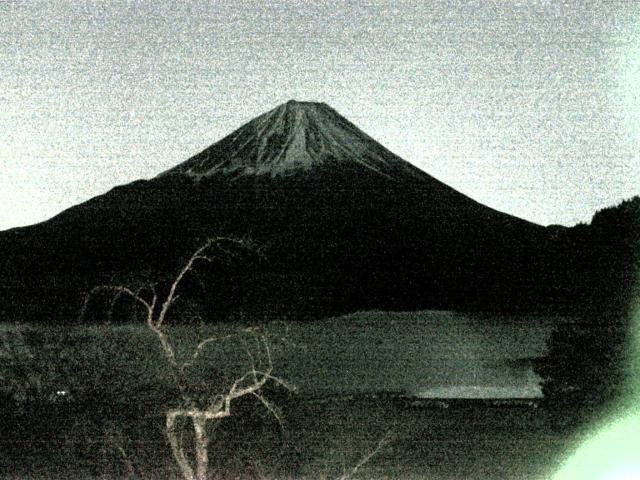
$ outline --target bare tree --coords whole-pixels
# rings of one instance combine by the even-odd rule
[[[218,255],[230,256],[232,252],[226,247],[232,244],[242,247],[246,242],[223,237],[210,238],[196,249],[169,283],[161,295],[156,283],[148,282],[136,288],[124,285],[99,285],[93,288],[86,298],[80,316],[84,316],[91,298],[102,291],[111,295],[110,310],[121,297],[128,297],[144,311],[147,326],[159,341],[161,349],[181,398],[179,406],[166,411],[165,432],[174,457],[185,480],[204,480],[208,478],[209,463],[208,448],[211,439],[207,429],[209,422],[221,420],[232,415],[233,401],[246,396],[254,396],[280,421],[277,410],[262,393],[262,389],[270,382],[292,389],[290,385],[273,375],[273,364],[268,339],[256,328],[247,328],[233,334],[201,338],[191,352],[179,358],[166,327],[167,316],[179,297],[178,291],[184,279],[202,262],[209,263]],[[229,387],[213,395],[205,402],[199,401],[189,391],[189,369],[206,349],[239,333],[250,335],[255,341],[254,351],[247,351],[251,364],[249,369],[233,381]],[[179,419],[189,419],[193,427],[195,454],[195,468],[185,452],[178,426]]]

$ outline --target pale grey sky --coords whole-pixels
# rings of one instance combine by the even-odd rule
[[[291,98],[326,102],[397,154],[455,188],[489,206],[542,224],[587,221],[596,210],[640,192],[640,3],[632,1],[399,1],[324,2],[300,1],[72,1],[0,1],[0,229],[37,222],[122,183],[150,177],[182,161],[259,114]]]

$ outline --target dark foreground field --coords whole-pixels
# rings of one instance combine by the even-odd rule
[[[281,410],[281,423],[252,396],[234,402],[233,416],[211,427],[210,464],[213,478],[269,479],[282,478],[336,479],[349,472],[372,453],[377,453],[355,471],[353,478],[512,479],[547,479],[575,443],[571,433],[562,429],[558,416],[531,405],[472,401],[440,402],[423,398],[435,391],[460,391],[470,385],[480,393],[496,386],[517,393],[537,393],[537,380],[528,360],[544,354],[550,319],[519,317],[486,318],[450,312],[410,313],[369,312],[307,324],[281,323],[265,325],[276,374],[297,386],[296,394],[270,385],[264,395]],[[62,328],[9,324],[0,324],[0,383],[3,405],[0,427],[0,478],[85,479],[179,479],[178,472],[164,434],[164,411],[176,404],[177,394],[155,336],[142,324],[118,325],[80,325]],[[216,393],[247,371],[251,345],[236,338],[211,345],[189,371],[194,379],[193,387]],[[242,325],[184,325],[167,328],[178,357],[185,358],[200,338],[236,330]],[[184,425],[184,444],[190,444],[191,425]],[[421,395],[423,400],[411,401],[413,395]]]
[[[336,478],[355,467],[363,457],[375,450],[381,440],[386,440],[380,451],[358,470],[354,478],[479,479],[544,479],[550,476],[573,443],[571,435],[554,428],[551,418],[544,409],[512,406],[493,407],[473,402],[442,408],[408,407],[405,402],[388,397],[368,398],[317,399],[280,396],[284,430],[253,401],[239,406],[236,416],[219,424],[210,450],[214,478]],[[110,405],[96,403],[89,405],[58,404],[28,409],[4,415],[0,442],[2,478],[85,479],[137,478],[160,479],[179,478],[162,431],[165,419],[148,405]]]

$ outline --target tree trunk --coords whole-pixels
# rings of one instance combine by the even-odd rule
[[[178,416],[178,412],[167,412],[166,421],[166,433],[175,459],[178,464],[182,474],[185,480],[196,480],[193,470],[188,461],[180,444],[176,430],[176,420]]]
[[[199,416],[193,416],[193,422],[195,434],[196,457],[197,471],[197,480],[208,480],[208,451],[209,437],[206,431],[206,427],[207,419],[203,416],[197,415]]]

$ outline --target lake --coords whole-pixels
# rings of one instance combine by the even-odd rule
[[[453,398],[533,398],[541,396],[539,378],[532,368],[531,360],[545,355],[549,336],[558,318],[531,316],[494,316],[441,311],[399,313],[385,312],[365,312],[309,323],[288,323],[285,331],[277,332],[287,340],[275,352],[275,363],[281,375],[296,385],[303,394],[319,395],[391,392],[424,397]]]

